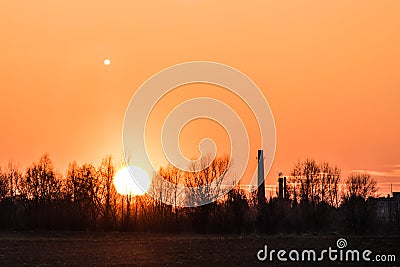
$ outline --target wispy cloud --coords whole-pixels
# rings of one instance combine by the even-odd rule
[[[394,164],[390,165],[384,165],[385,167],[398,168],[400,169],[400,164]]]
[[[390,177],[400,177],[400,169],[392,169],[393,170],[386,171],[368,170],[350,170],[350,172],[361,173],[367,173],[371,175],[371,176]],[[395,168],[400,167],[400,165],[391,165],[392,168],[395,167]],[[385,166],[387,166],[386,164]]]

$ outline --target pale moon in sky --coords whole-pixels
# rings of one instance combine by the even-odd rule
[[[104,59],[104,65],[108,66],[109,65],[111,64],[111,60],[109,59]]]

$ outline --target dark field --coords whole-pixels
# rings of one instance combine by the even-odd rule
[[[300,263],[290,262],[283,264],[276,259],[272,262],[259,262],[256,257],[256,253],[267,243],[269,250],[274,249],[310,249],[321,250],[329,247],[336,248],[336,240],[342,236],[302,235],[261,236],[257,235],[231,235],[227,236],[211,235],[176,234],[152,234],[93,232],[0,232],[0,266],[33,266],[75,265],[82,266],[127,265],[146,266],[150,265],[157,266],[186,266],[190,265],[199,266],[281,266],[318,265],[304,262]],[[359,237],[343,236],[348,241],[347,249],[371,250],[374,254],[395,254],[397,261],[385,264],[374,262],[373,266],[399,266],[400,253],[400,237]],[[349,262],[336,262],[324,261],[322,265],[356,266]]]

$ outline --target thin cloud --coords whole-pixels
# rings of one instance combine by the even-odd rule
[[[400,177],[400,169],[396,169],[394,170],[389,171],[385,171],[367,170],[350,170],[350,172],[361,173],[367,173],[371,175],[372,176],[390,177]]]
[[[400,164],[395,164],[391,165],[383,165],[386,167],[396,168],[400,168]]]

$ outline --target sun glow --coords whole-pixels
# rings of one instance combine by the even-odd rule
[[[128,166],[130,167],[125,167],[119,170],[116,174],[114,178],[114,184],[116,189],[119,194],[124,195],[144,195],[148,190],[150,186],[151,180],[147,173],[142,169],[136,166]]]

